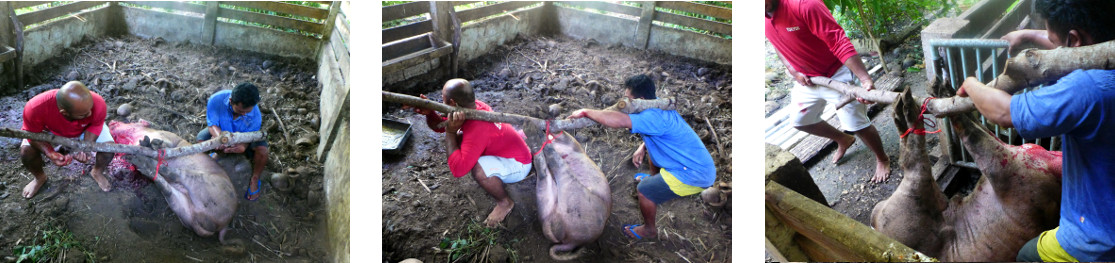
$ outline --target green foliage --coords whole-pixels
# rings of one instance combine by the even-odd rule
[[[883,38],[903,19],[908,19],[915,23],[921,23],[925,20],[923,13],[939,9],[944,6],[940,0],[829,0],[824,2],[832,12],[834,16],[848,34],[854,37]]]
[[[80,242],[76,240],[71,232],[59,226],[44,226],[45,230],[41,230],[41,234],[29,245],[17,246],[13,248],[13,252],[17,259],[17,263],[22,262],[39,262],[44,260],[57,259],[63,252],[68,253],[78,252],[83,254],[87,262],[95,262],[96,258],[95,253],[83,246]]]
[[[518,255],[516,251],[510,248],[510,244],[506,245],[498,244],[499,230],[482,226],[477,221],[472,221],[466,227],[466,232],[463,237],[459,235],[455,239],[445,238],[438,244],[438,249],[449,253],[449,262],[456,262],[462,259],[469,259],[470,263],[474,259],[482,263],[490,260],[482,257],[487,256],[484,252],[494,246],[501,246],[505,248],[513,261],[517,261]],[[515,240],[510,243],[517,243],[519,240]]]

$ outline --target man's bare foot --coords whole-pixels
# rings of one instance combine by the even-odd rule
[[[90,174],[92,178],[96,181],[98,185],[104,192],[108,192],[112,190],[112,186],[106,177],[104,177],[102,169],[94,168]]]
[[[657,229],[652,228],[648,228],[648,227],[644,225],[640,225],[636,227],[631,229],[625,229],[624,234],[625,235],[630,238],[637,238],[630,234],[633,232],[642,238],[653,238],[657,236]]]
[[[875,174],[871,181],[874,183],[881,183],[885,181],[889,178],[890,169],[889,164],[889,159],[884,161],[877,161],[877,164]]]
[[[838,148],[831,163],[837,163],[845,154],[848,148],[855,143],[856,139],[855,136],[846,135],[846,139],[842,141],[837,140]]]
[[[36,177],[32,182],[28,183],[23,190],[22,195],[25,198],[30,198],[37,194],[41,187],[46,183],[46,179],[40,180]]]
[[[507,201],[506,203],[497,202],[496,206],[493,210],[489,215],[485,221],[485,225],[488,227],[494,227],[498,225],[512,210],[515,204],[511,201]]]

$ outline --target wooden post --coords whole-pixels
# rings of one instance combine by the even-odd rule
[[[454,30],[452,25],[453,21],[449,13],[454,7],[453,2],[443,1],[430,1],[430,14],[433,26],[432,35],[432,43],[435,49],[440,48],[439,44],[447,40],[452,40]],[[439,66],[442,67],[447,74],[446,77],[451,77],[454,75],[453,68],[453,60],[448,56],[444,56],[436,59],[440,60]]]
[[[322,43],[326,43],[329,42],[331,35],[335,28],[335,24],[336,16],[340,9],[341,1],[332,1],[330,4],[330,9],[328,14],[324,21],[325,23],[322,32]]]
[[[215,45],[215,29],[217,22],[217,18],[219,14],[219,1],[211,1],[205,2],[206,8],[206,12],[204,18],[202,38],[204,42],[209,45]]]
[[[655,11],[654,8],[656,5],[656,1],[646,1],[642,2],[642,12],[638,24],[634,40],[635,41],[634,46],[645,50],[648,46],[649,38]]]

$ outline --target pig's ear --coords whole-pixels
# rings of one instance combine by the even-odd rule
[[[895,126],[898,130],[898,134],[904,134],[909,127],[908,122],[910,116],[907,116],[911,110],[918,110],[916,109],[910,109],[913,99],[910,93],[910,89],[907,89],[899,95],[898,101],[894,105],[894,118]],[[916,120],[916,117],[913,119]]]

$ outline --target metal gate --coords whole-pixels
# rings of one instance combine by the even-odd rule
[[[936,72],[945,85],[955,90],[960,87],[967,76],[974,76],[981,82],[986,83],[1000,74],[1010,56],[1008,50],[1009,44],[1006,40],[990,39],[942,39],[929,41],[933,62],[937,65]],[[1052,151],[1060,151],[1061,146],[1060,137],[1040,138],[1029,140],[1023,139],[1014,128],[1005,128],[995,124],[987,122],[985,117],[977,112],[981,123],[995,134],[998,139],[1012,145],[1020,145],[1028,143],[1036,144]],[[944,134],[943,138],[947,138],[947,151],[951,164],[972,168],[978,168],[974,162],[971,155],[963,148],[960,140],[953,130],[948,119],[939,119]],[[1018,93],[1029,91],[1033,88],[1026,88]]]

